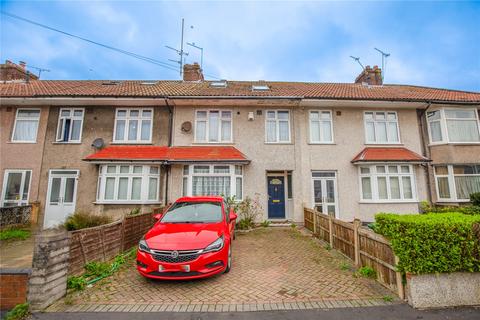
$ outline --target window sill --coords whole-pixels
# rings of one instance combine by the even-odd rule
[[[100,201],[96,201],[92,203],[96,205],[160,205],[164,204],[160,201],[142,202],[134,202],[122,201],[108,202]]]
[[[440,204],[447,203],[447,204],[458,203],[467,203],[471,201],[467,199],[456,200],[452,199],[448,199],[450,200],[439,200],[434,203]]]
[[[452,145],[469,146],[476,146],[480,145],[480,142],[442,142],[440,143],[432,143],[428,144],[428,147],[440,146],[445,145]]]
[[[358,202],[361,204],[406,204],[419,203],[419,201],[417,200],[401,200],[383,201],[372,201],[362,200]]]
[[[336,145],[336,143],[334,142],[309,142],[306,144],[311,145]]]
[[[367,146],[371,145],[374,146],[386,146],[393,145],[395,146],[404,145],[404,144],[400,142],[396,143],[375,143],[369,142],[364,144]]]
[[[37,141],[8,141],[7,144],[37,144]]]
[[[81,142],[62,142],[54,141],[56,142],[52,142],[52,144],[57,145],[79,145],[83,143]]]
[[[293,145],[293,143],[291,142],[264,142],[264,144],[269,145]]]
[[[131,141],[133,142],[119,142],[111,141],[110,144],[115,145],[152,145],[153,143],[151,141],[149,142]]]
[[[231,141],[229,142],[193,142],[192,145],[235,145],[235,143]]]

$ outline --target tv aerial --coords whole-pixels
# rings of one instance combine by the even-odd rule
[[[386,64],[386,60],[390,55],[389,53],[385,53],[385,52],[377,48],[373,48],[377,51],[382,55],[382,84],[384,80],[385,68]]]
[[[351,57],[349,58],[351,58],[355,61],[356,61],[361,67],[363,71],[365,69],[363,65],[360,61],[360,57],[349,56]]]

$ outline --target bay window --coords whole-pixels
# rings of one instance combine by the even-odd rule
[[[434,167],[434,173],[438,200],[448,202],[468,202],[472,193],[480,192],[480,165],[440,165]]]
[[[376,112],[370,111],[364,113],[364,117],[366,137],[366,144],[396,144],[400,143],[399,134],[397,112]]]
[[[428,130],[431,144],[442,143],[480,143],[480,127],[478,111],[472,108],[473,109],[442,109],[427,111],[426,115],[428,124]]]
[[[4,176],[2,192],[2,201],[1,206],[4,207],[26,205],[28,204],[31,176],[32,170],[6,170]]]
[[[195,125],[195,142],[208,142],[213,143],[228,142],[232,142],[232,111],[208,110],[196,110]]]
[[[80,109],[62,108],[60,110],[57,131],[56,142],[80,142],[81,140],[82,126],[83,122],[84,110]]]
[[[122,165],[100,165],[99,172],[97,198],[97,202],[102,203],[155,203],[159,202],[159,193],[160,171],[159,166],[143,165]]]
[[[149,108],[134,108],[128,109],[120,108],[116,110],[114,137],[113,142],[118,143],[150,143],[152,140],[152,131],[153,109]]]
[[[310,143],[333,143],[333,136],[332,115],[331,111],[309,111],[310,131]]]
[[[17,109],[16,115],[12,137],[11,141],[14,142],[32,143],[36,142],[40,116],[40,109],[25,109]]]
[[[240,165],[215,165],[204,164],[200,165],[185,165],[183,169],[183,196],[200,196],[219,195],[228,197],[233,196],[238,200],[243,199],[243,167]]]
[[[369,202],[402,202],[415,201],[416,197],[416,192],[415,188],[413,167],[411,165],[395,164],[389,164],[387,165],[382,165],[362,166],[359,168],[361,192],[361,200]]]
[[[290,143],[290,114],[288,110],[267,110],[266,115],[266,143]]]

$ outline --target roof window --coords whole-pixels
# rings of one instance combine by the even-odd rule
[[[266,84],[262,83],[264,81],[260,81],[260,84],[256,84],[252,85],[252,91],[267,91],[271,88]]]
[[[214,81],[210,83],[210,87],[219,88],[223,88],[227,87],[227,81],[225,80],[220,80],[218,81]]]

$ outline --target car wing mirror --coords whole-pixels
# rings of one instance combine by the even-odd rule
[[[231,221],[235,221],[237,218],[238,217],[236,213],[232,210],[230,210],[229,217]]]

